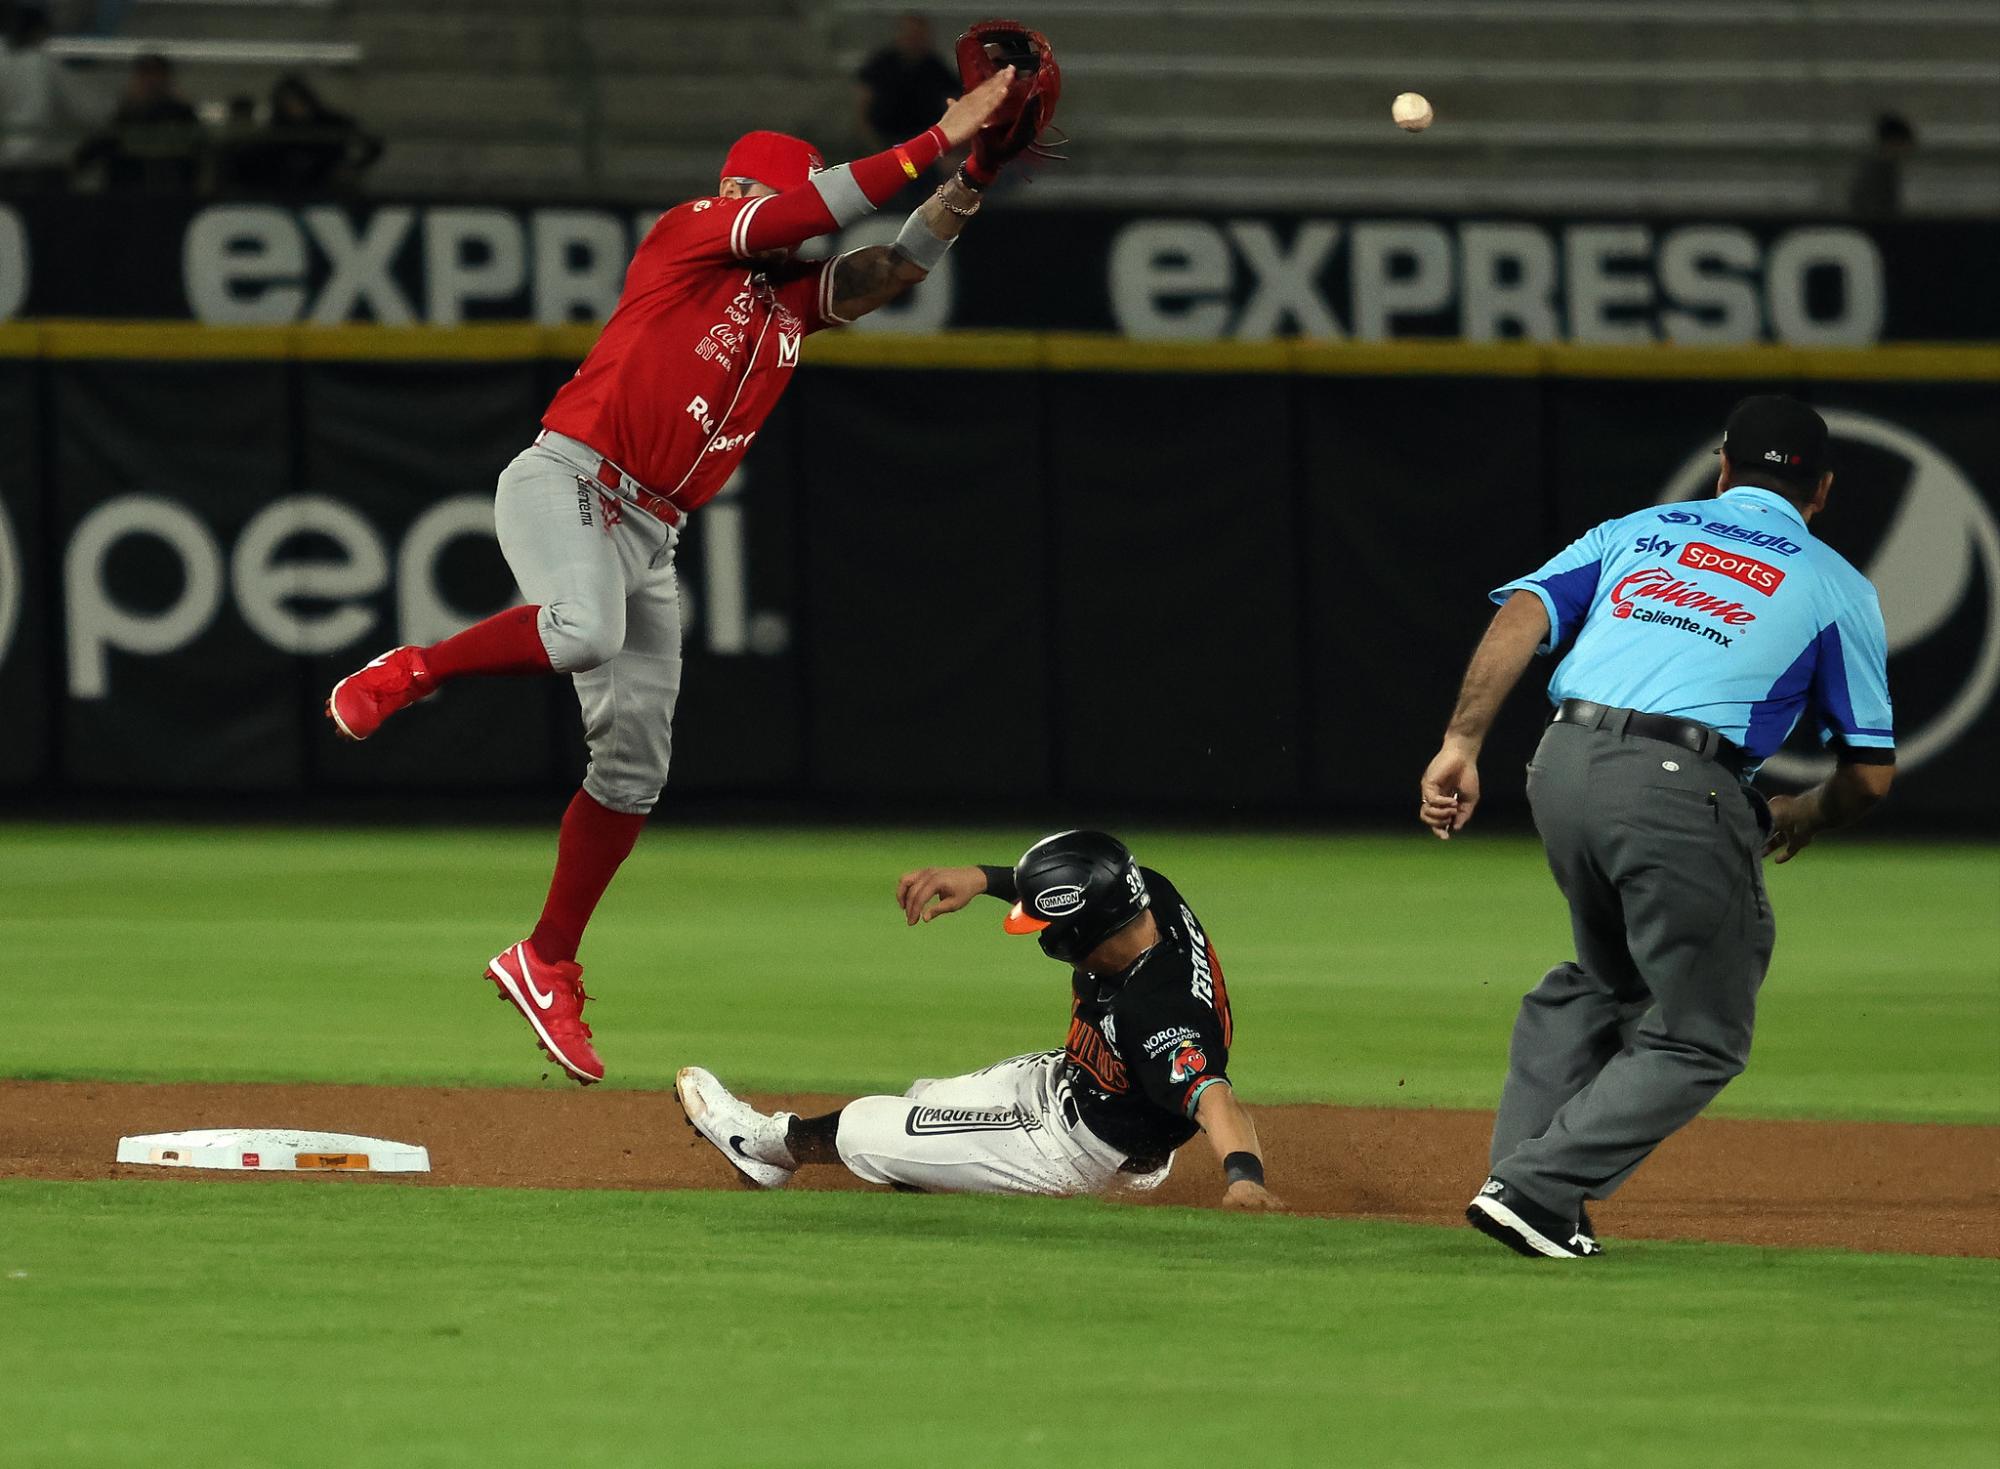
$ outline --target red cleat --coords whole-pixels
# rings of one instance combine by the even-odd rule
[[[580,966],[573,962],[547,963],[523,940],[492,959],[486,973],[498,987],[502,998],[510,1001],[528,1021],[537,1036],[540,1048],[582,1085],[603,1080],[604,1068],[591,1044],[591,1028],[580,1018],[587,996],[582,988]]]
[[[424,662],[420,648],[406,645],[379,656],[359,670],[336,683],[326,703],[326,712],[342,736],[353,741],[364,740],[376,732],[389,716],[437,691],[438,686]]]

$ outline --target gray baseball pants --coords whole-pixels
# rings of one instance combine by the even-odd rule
[[[1573,1220],[1585,1199],[1607,1198],[1665,1138],[1694,1118],[1748,1062],[1758,993],[1772,955],[1775,929],[1760,870],[1765,818],[1760,798],[1721,765],[1662,741],[1555,723],[1545,733],[1529,771],[1528,794],[1553,874],[1570,906],[1577,959],[1553,968],[1523,1002],[1512,1033],[1509,1069],[1491,1140],[1491,1173],[1559,1215]]]
[[[682,615],[673,559],[679,532],[606,488],[595,477],[599,456],[563,436],[548,435],[516,457],[499,477],[494,520],[502,552],[528,604],[540,606],[537,627],[554,669],[573,676],[590,755],[584,790],[610,810],[637,814],[651,811],[667,778],[671,751],[671,729],[682,673]]]

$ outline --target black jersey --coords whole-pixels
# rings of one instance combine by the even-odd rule
[[[1222,970],[1207,935],[1177,889],[1157,871],[1141,868],[1161,940],[1122,975],[1106,977],[1075,971],[1071,1020],[1063,1051],[1082,1120],[1099,1138],[1132,1158],[1152,1163],[1163,1160],[1198,1131],[1193,1116],[1200,1093],[1211,1083],[1225,1080],[1233,1026]],[[1005,869],[989,869],[989,890],[1001,896],[994,878]]]

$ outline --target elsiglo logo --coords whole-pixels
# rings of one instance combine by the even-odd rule
[[[1075,884],[1052,888],[1038,895],[1035,901],[1035,908],[1048,917],[1059,917],[1074,911],[1082,906],[1084,897],[1081,887]]]
[[[1822,410],[1839,464],[1841,443],[1855,445],[1907,465],[1900,505],[1872,549],[1856,563],[1877,589],[1886,628],[1892,700],[1897,696],[1896,658],[1921,652],[1953,659],[1954,693],[1917,727],[1898,708],[1898,764],[1907,772],[1950,746],[1968,730],[2000,686],[2000,525],[1963,468],[1933,444],[1897,424],[1856,411]],[[1716,471],[1710,444],[1704,443],[1676,470],[1657,499],[1663,504],[1713,495]],[[1925,643],[1976,597],[1983,600],[1985,614],[1976,649],[1924,648]],[[1830,757],[1784,751],[1763,768],[1780,781],[1807,784],[1822,778],[1831,765]],[[1883,495],[1895,489],[1837,469],[1832,515],[1845,494]]]

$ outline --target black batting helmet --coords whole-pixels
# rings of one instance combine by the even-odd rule
[[[1098,831],[1070,831],[1047,837],[1030,848],[1018,861],[1014,870],[1018,899],[1004,923],[1008,933],[1036,933],[1042,948],[1051,958],[1075,965],[1108,938],[1138,918],[1150,906],[1150,895],[1132,853],[1116,838]]]

